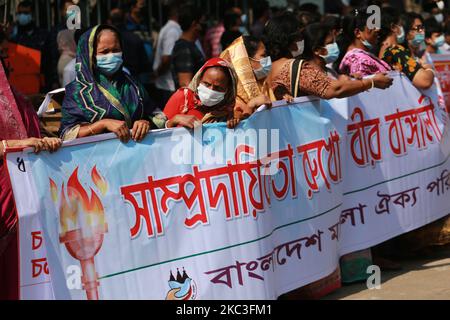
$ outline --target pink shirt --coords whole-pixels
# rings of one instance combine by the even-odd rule
[[[392,69],[389,64],[378,58],[374,55],[369,52],[359,49],[352,49],[346,53],[340,65],[339,69],[340,73],[348,75],[358,74],[364,77],[372,75],[379,73],[391,71]]]

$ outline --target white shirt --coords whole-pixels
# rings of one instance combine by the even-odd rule
[[[179,24],[173,20],[169,20],[166,24],[161,30],[159,36],[154,60],[153,69],[155,71],[160,67],[162,60],[162,56],[171,56],[176,41],[180,38],[182,34],[182,30]],[[175,85],[170,68],[170,69],[156,79],[155,84],[158,89],[170,91],[175,91]]]

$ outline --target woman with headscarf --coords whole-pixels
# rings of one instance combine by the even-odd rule
[[[222,53],[221,57],[232,64],[237,76],[237,92],[236,103],[234,111],[235,118],[241,120],[252,114],[256,108],[262,105],[271,106],[271,99],[276,100],[266,80],[271,71],[272,63],[270,56],[267,55],[266,49],[262,41],[252,36],[242,36],[237,39]]]
[[[233,118],[233,110],[235,105],[237,90],[237,79],[235,71],[228,62],[220,58],[213,58],[206,62],[194,77],[188,88],[180,88],[169,100],[164,110],[165,115],[168,117],[167,127],[172,128],[172,127],[183,126],[189,128],[193,128],[198,125],[212,123],[223,122],[227,122],[229,127],[233,127],[239,122]]]
[[[107,132],[114,132],[122,142],[128,142],[130,138],[136,141],[141,141],[152,127],[157,128],[163,128],[166,120],[163,114],[157,109],[151,106],[151,102],[143,86],[138,82],[123,68],[122,47],[120,33],[112,26],[100,25],[89,30],[82,35],[78,43],[76,69],[77,75],[76,79],[66,87],[66,94],[62,108],[62,121],[60,133],[63,140],[70,140],[99,134]],[[133,129],[131,137],[129,129]]]

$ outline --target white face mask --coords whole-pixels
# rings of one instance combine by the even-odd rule
[[[444,1],[441,1],[437,2],[437,5],[440,10],[443,10],[445,7],[445,3]]]
[[[223,101],[225,97],[225,93],[215,91],[208,88],[204,85],[200,84],[197,90],[198,95],[203,105],[208,107],[212,107],[217,105]]]
[[[440,14],[435,15],[435,20],[439,23],[443,23],[444,19],[444,15],[442,13],[438,13]]]
[[[291,51],[292,56],[295,58],[296,58],[301,55],[303,54],[304,50],[304,40],[300,41],[299,41],[296,43],[297,47],[297,51]]]

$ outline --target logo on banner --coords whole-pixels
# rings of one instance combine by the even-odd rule
[[[189,277],[184,268],[183,269],[183,274],[180,273],[179,269],[177,269],[176,277],[175,278],[171,270],[170,274],[170,278],[168,282],[170,289],[167,294],[166,300],[195,300],[197,293],[197,288],[196,284],[193,279]]]
[[[95,263],[95,257],[101,249],[105,235],[108,231],[108,227],[105,216],[105,210],[99,195],[91,187],[86,188],[79,179],[79,169],[77,166],[65,185],[64,181],[59,191],[56,182],[50,179],[50,188],[52,196],[52,200],[57,204],[59,203],[59,211],[60,229],[59,242],[66,247],[69,254],[75,259],[80,261],[81,268],[83,276],[81,280],[88,300],[99,300],[99,295],[98,288],[100,284],[96,270]],[[108,189],[108,184],[95,165],[91,172],[91,180],[102,196],[106,196]]]

